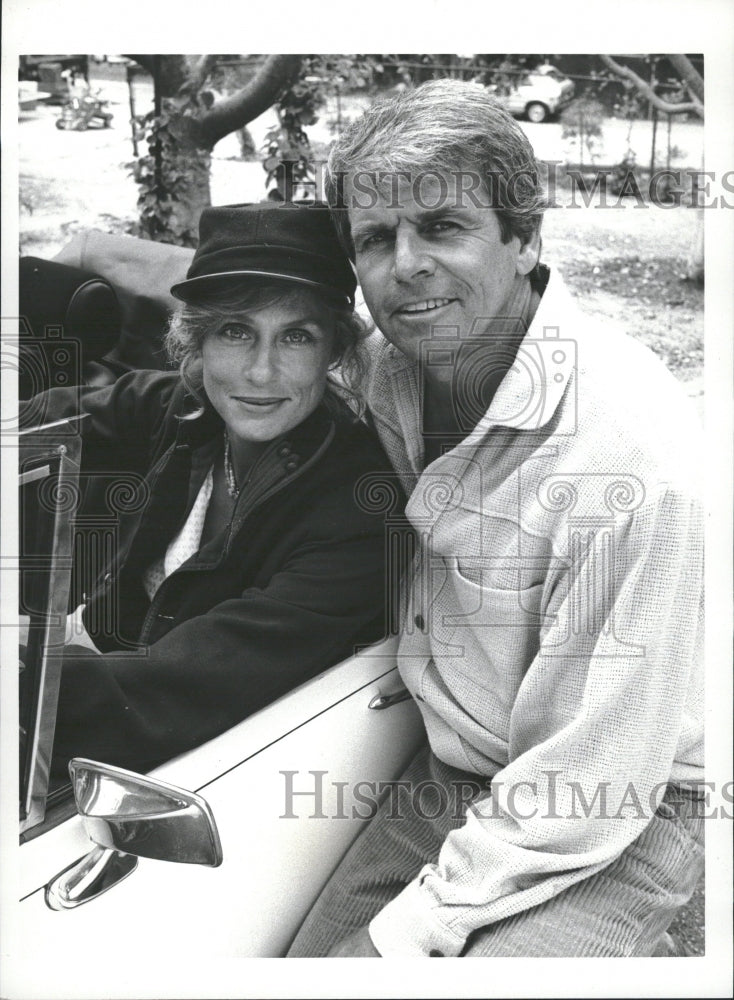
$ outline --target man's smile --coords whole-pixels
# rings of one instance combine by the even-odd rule
[[[430,298],[402,304],[395,309],[393,313],[402,315],[407,314],[421,314],[434,311],[452,303],[456,299],[442,297],[440,298]]]

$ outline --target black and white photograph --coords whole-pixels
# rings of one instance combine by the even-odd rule
[[[2,69],[2,448],[0,732],[0,996],[5,1000],[163,1000],[268,997],[728,997],[732,980],[732,347],[734,343],[734,12],[720,0],[488,8],[472,2],[234,10],[221,5],[135,3],[113,10],[82,0],[5,4]],[[455,960],[442,965],[336,962],[358,958]]]

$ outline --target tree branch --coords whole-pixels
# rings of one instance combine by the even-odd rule
[[[302,57],[298,55],[271,55],[266,60],[259,72],[247,85],[235,93],[217,102],[200,118],[200,133],[203,140],[211,148],[222,138],[235,130],[244,126],[272,106],[284,88],[294,77],[300,68]]]
[[[704,115],[703,104],[693,94],[691,102],[673,103],[664,100],[657,95],[649,84],[630,68],[617,62],[609,55],[601,54],[600,56],[605,65],[617,76],[628,81],[660,111],[669,114],[679,114],[685,112],[693,112],[703,119]]]
[[[125,56],[126,58],[133,59],[153,77],[156,90],[161,97],[172,98],[187,84],[189,77],[189,70],[186,57],[182,55],[138,54]]]
[[[154,56],[146,54],[126,54],[125,58],[130,59],[136,62],[151,75],[153,75],[154,65]]]
[[[193,69],[190,78],[186,85],[190,88],[192,93],[196,93],[204,84],[215,64],[216,60],[216,55],[202,55]]]
[[[704,81],[688,57],[682,54],[668,54],[667,58],[676,71],[681,77],[693,98],[703,103],[704,99]]]

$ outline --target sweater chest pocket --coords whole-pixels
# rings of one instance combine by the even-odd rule
[[[449,671],[455,670],[470,678],[474,683],[511,705],[526,672],[539,649],[540,631],[546,619],[541,612],[542,583],[538,583],[525,588],[503,589],[488,587],[468,579],[455,563],[438,598],[440,606],[434,607],[434,616],[453,629],[449,643],[454,653],[441,664]]]

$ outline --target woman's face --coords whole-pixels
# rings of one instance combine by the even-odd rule
[[[318,405],[324,394],[329,366],[334,357],[335,327],[333,315],[315,296],[306,293],[289,296],[285,301],[219,319],[202,344],[203,384],[208,398],[223,420],[233,441],[266,442],[284,434],[302,422]]]

